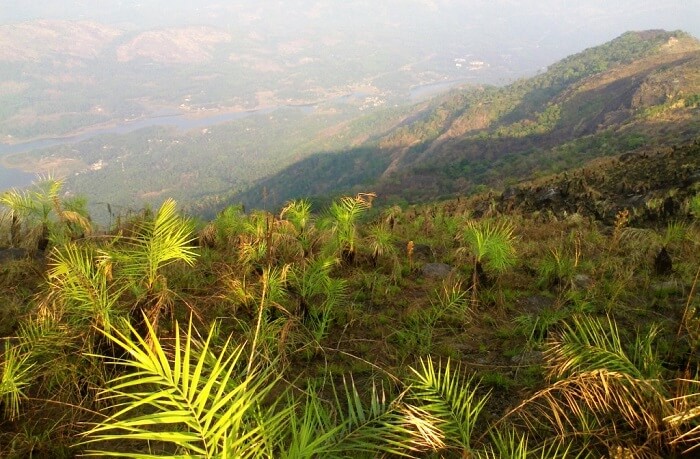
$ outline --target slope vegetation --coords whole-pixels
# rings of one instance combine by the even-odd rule
[[[682,32],[647,31],[627,33],[604,45],[586,50],[552,65],[542,74],[501,88],[491,87],[471,88],[451,94],[419,108],[396,128],[382,136],[350,151],[319,154],[263,181],[259,186],[237,197],[248,203],[259,204],[263,187],[281,203],[289,197],[331,192],[356,185],[371,186],[383,196],[396,199],[423,200],[472,192],[481,185],[500,187],[535,174],[544,174],[582,165],[592,159],[651,147],[692,142],[700,127],[700,42]]]

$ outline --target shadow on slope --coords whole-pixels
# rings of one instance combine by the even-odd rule
[[[330,200],[330,196],[341,191],[351,192],[354,187],[370,186],[384,171],[391,161],[390,152],[383,150],[376,146],[365,146],[343,151],[317,153],[289,166],[277,173],[261,180],[246,191],[236,193],[216,204],[217,209],[230,205],[242,203],[246,208],[255,208],[275,210],[291,199],[314,196],[323,196]],[[210,208],[199,212],[206,216],[214,210]]]

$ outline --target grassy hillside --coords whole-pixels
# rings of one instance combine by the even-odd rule
[[[541,75],[502,88],[486,87],[448,94],[431,106],[421,106],[395,130],[357,149],[319,154],[261,182],[257,187],[234,198],[253,205],[262,205],[261,190],[278,197],[277,205],[291,197],[371,185],[383,196],[416,201],[474,192],[481,186],[502,187],[535,174],[547,174],[582,165],[591,159],[666,145],[692,143],[700,127],[700,113],[697,98],[700,93],[700,45],[697,40],[681,32],[648,31],[627,33],[604,45],[583,51],[551,66]],[[339,180],[338,169],[343,171]]]
[[[171,200],[156,210],[116,217],[107,231],[95,229],[85,214],[85,200],[61,198],[61,182],[47,181],[28,191],[2,194],[0,269],[0,333],[6,343],[0,356],[1,450],[2,457],[69,457],[94,449],[109,457],[124,453],[166,457],[187,456],[330,457],[400,455],[411,457],[693,457],[700,438],[700,325],[697,290],[700,259],[698,144],[644,155],[629,155],[493,193],[418,206],[376,208],[373,193],[345,197],[312,214],[308,201],[290,201],[279,214],[228,207],[209,222],[195,222],[179,213]],[[623,204],[629,193],[642,194],[639,206]]]

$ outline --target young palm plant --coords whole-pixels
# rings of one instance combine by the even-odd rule
[[[114,264],[120,280],[124,281],[136,297],[136,304],[132,309],[132,317],[138,324],[145,315],[154,328],[158,329],[158,321],[162,312],[171,302],[171,292],[167,284],[167,280],[162,271],[166,266],[178,262],[183,262],[189,265],[193,265],[197,256],[193,245],[192,222],[177,214],[175,201],[170,199],[165,201],[152,219],[146,219],[139,224],[136,235],[126,238],[123,245],[105,252],[103,262],[108,265]]]
[[[330,274],[339,261],[334,258],[325,258],[319,257],[305,265],[300,266],[292,271],[291,282],[291,289],[298,294],[298,310],[301,318],[309,323],[314,337],[318,343],[327,333],[334,316],[334,310],[346,301],[346,280],[333,278]]]
[[[127,311],[120,307],[119,299],[127,287],[111,281],[111,267],[106,256],[93,246],[69,243],[52,251],[48,279],[50,291],[49,299],[54,307],[60,308],[63,316],[73,326],[89,330],[94,327],[110,332],[112,328]]]
[[[26,190],[13,189],[0,194],[0,204],[8,209],[10,221],[10,241],[12,246],[18,246],[23,239],[25,247],[45,250],[50,242],[55,246],[91,231],[91,224],[87,216],[84,198],[74,198],[70,200],[61,200],[60,193],[63,182],[47,176],[35,183],[33,187]],[[26,229],[22,233],[22,225]]]
[[[465,245],[460,250],[471,254],[473,267],[472,278],[472,306],[478,306],[478,296],[477,292],[480,284],[483,284],[486,276],[484,269],[499,273],[514,265],[516,261],[516,257],[514,229],[513,225],[504,220],[496,222],[485,220],[480,222],[474,221],[468,221],[461,235],[461,239]]]
[[[377,224],[369,227],[368,233],[366,238],[371,252],[371,258],[373,266],[376,267],[381,258],[388,258],[391,262],[394,272],[399,271],[398,251],[395,244],[397,240],[389,227],[383,224]]]
[[[317,232],[312,218],[311,205],[308,200],[297,200],[288,202],[280,213],[280,220],[286,223],[287,232],[295,243],[299,250],[301,259],[304,260],[312,256],[317,238]]]
[[[24,389],[30,385],[33,377],[33,366],[27,353],[22,353],[20,347],[12,347],[8,341],[5,341],[5,347],[0,368],[0,401],[4,407],[4,414],[7,419],[14,419],[20,414],[20,401],[26,397]]]
[[[344,197],[339,201],[332,203],[329,209],[326,217],[322,222],[322,227],[331,231],[332,239],[331,250],[335,253],[339,254],[340,258],[346,263],[350,263],[354,262],[356,251],[356,245],[358,237],[358,230],[357,225],[359,217],[371,207],[371,199],[374,195],[359,194],[355,197]]]

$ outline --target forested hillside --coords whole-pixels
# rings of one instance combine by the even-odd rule
[[[552,65],[543,74],[503,87],[485,87],[452,93],[407,117],[400,127],[379,138],[351,150],[321,153],[291,166],[281,173],[264,180],[256,187],[231,199],[263,206],[262,191],[277,199],[266,203],[276,205],[289,198],[371,186],[387,199],[426,200],[474,192],[484,186],[499,188],[535,174],[546,174],[581,165],[594,158],[676,144],[692,142],[700,131],[700,42],[681,32],[647,31],[627,33],[604,45],[586,50]]]

